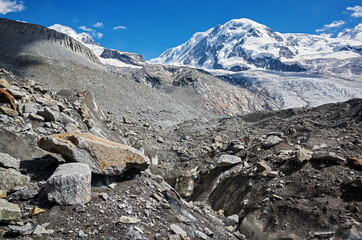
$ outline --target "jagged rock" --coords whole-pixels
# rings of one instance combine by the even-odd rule
[[[19,99],[20,99],[27,96],[27,94],[19,89],[20,88],[15,88],[15,90],[13,85],[10,89],[8,89],[11,94],[12,94],[14,98]]]
[[[205,228],[204,231],[207,236],[213,236],[214,234],[209,228]]]
[[[19,207],[15,204],[9,203],[8,201],[4,199],[0,199],[0,222],[16,221],[20,220],[21,216],[21,211]]]
[[[241,158],[236,156],[230,155],[221,155],[217,160],[217,166],[220,167],[224,167],[234,165],[242,162]]]
[[[239,216],[237,214],[233,214],[233,215],[227,217],[224,221],[225,225],[228,226],[236,226],[234,225],[238,224],[239,220]]]
[[[208,236],[204,233],[200,231],[197,230],[193,233],[195,233],[195,237],[198,239],[207,240],[208,238]]]
[[[72,133],[65,133],[43,137],[39,140],[38,144],[42,149],[61,154],[67,161],[87,163],[91,168],[93,173],[108,175],[119,175],[131,168],[135,168],[141,170],[146,170],[151,161],[147,157],[143,155],[137,150],[131,147],[118,143],[109,141],[87,133]]]
[[[126,124],[135,124],[138,122],[136,120],[131,118],[127,117],[124,116],[123,118],[123,122]]]
[[[8,226],[9,233],[12,235],[18,236],[21,235],[30,235],[32,233],[33,229],[33,228],[31,224],[32,223],[28,223],[23,226],[19,226],[13,225]]]
[[[82,117],[86,119],[90,119],[92,116],[90,110],[85,106],[81,106],[78,110],[78,112]]]
[[[37,110],[37,114],[41,116],[47,121],[58,121],[59,119],[60,114],[58,112],[52,111],[49,107],[45,107],[43,108],[38,111]]]
[[[259,172],[264,173],[265,173],[266,176],[271,170],[271,169],[266,163],[262,161],[263,162],[258,162],[256,165]]]
[[[340,163],[344,163],[346,160],[342,157],[338,156],[336,153],[332,152],[320,151],[318,151],[314,153],[312,159],[318,161],[328,161]]]
[[[7,196],[7,191],[5,190],[0,190],[0,200],[2,198],[6,198]]]
[[[0,185],[0,189],[6,190],[9,191],[19,190],[25,188],[28,183],[29,183],[30,179],[31,178],[25,175],[24,175],[13,169],[8,169],[0,168],[0,180],[1,178]]]
[[[179,225],[175,224],[171,224],[170,229],[173,232],[178,235],[182,237],[186,237],[187,235],[187,234]]]
[[[10,87],[10,85],[7,80],[1,77],[0,80],[0,86],[1,88],[5,88],[9,89]]]
[[[33,113],[30,113],[28,117],[30,120],[39,121],[44,121],[45,120],[44,117],[41,116]]]
[[[36,236],[40,237],[44,234],[49,234],[45,227],[41,226],[42,225],[37,225],[32,234]]]
[[[34,198],[38,193],[37,191],[30,189],[22,189],[17,191],[11,195],[11,199],[20,200],[28,200]]]
[[[7,168],[12,168],[18,171],[19,171],[20,167],[20,163],[19,161],[8,154],[4,153],[0,153],[0,167]]]
[[[263,140],[262,143],[264,148],[269,148],[283,141],[284,140],[279,137],[274,135],[271,135],[266,138],[268,139]]]
[[[272,171],[268,172],[267,176],[271,178],[274,178],[278,176],[278,172],[276,171]]]
[[[0,113],[6,114],[6,115],[10,116],[15,117],[19,115],[18,112],[10,108],[4,106],[0,106]]]
[[[297,161],[299,163],[303,163],[305,161],[309,161],[312,157],[313,152],[310,151],[304,148],[301,148],[294,151],[294,157],[295,161]]]
[[[0,102],[5,103],[6,103],[10,104],[13,110],[16,110],[16,106],[14,97],[8,92],[1,88],[0,89]]]
[[[60,165],[53,174],[47,181],[45,188],[49,200],[56,202],[59,204],[67,205],[84,204],[90,201],[91,197],[91,171],[88,165],[83,163],[69,163]]]
[[[23,114],[27,113],[31,113],[36,114],[38,110],[38,109],[34,103],[27,103],[23,104],[20,104],[19,107],[20,110],[19,111]]]

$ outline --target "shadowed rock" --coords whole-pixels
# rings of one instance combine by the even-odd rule
[[[38,144],[42,149],[61,154],[68,162],[78,162],[87,163],[91,168],[93,173],[113,176],[121,174],[132,167],[141,170],[146,170],[150,163],[150,160],[139,151],[131,147],[118,143],[109,141],[91,134],[83,133],[72,133],[65,133],[43,137],[39,140]]]
[[[80,204],[84,204],[90,201],[91,197],[91,171],[88,165],[83,163],[70,163],[68,164],[64,164],[59,166],[53,174],[47,181],[45,188],[48,195],[48,200],[56,202],[59,204],[71,205]]]

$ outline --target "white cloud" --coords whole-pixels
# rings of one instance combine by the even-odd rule
[[[358,6],[352,7],[347,7],[347,10],[354,12],[350,15],[353,17],[362,17],[362,6],[356,5]]]
[[[98,22],[92,26],[98,28],[103,28],[104,26],[105,25],[101,22]]]
[[[103,34],[99,32],[97,32],[95,36],[99,39],[101,39],[103,36]]]
[[[114,30],[123,29],[124,30],[128,28],[124,26],[117,26],[113,28]]]
[[[337,28],[345,24],[345,21],[341,20],[337,21],[333,21],[332,23],[324,25],[324,27],[320,29],[317,29],[316,32],[323,32],[329,29],[333,28]]]
[[[334,34],[321,33],[320,36],[322,37],[329,38]]]
[[[79,29],[81,29],[81,30],[90,32],[94,31],[94,30],[85,26],[80,26]]]
[[[16,12],[23,11],[25,8],[22,1],[16,1],[18,0],[13,1],[9,0],[0,0],[0,14],[2,14],[4,15],[11,12]]]

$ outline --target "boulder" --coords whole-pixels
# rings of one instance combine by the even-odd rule
[[[83,163],[69,163],[60,165],[53,174],[47,181],[45,188],[47,195],[49,201],[53,201],[59,204],[64,205],[69,205],[84,204],[90,201],[91,197],[91,169],[87,164]]]
[[[10,203],[6,200],[4,199],[0,199],[0,222],[19,221],[21,217],[21,211],[19,207],[15,204]]]
[[[236,226],[234,225],[238,224],[239,220],[239,216],[237,214],[233,214],[233,215],[227,217],[224,221],[225,225],[228,226]]]
[[[224,167],[234,165],[242,162],[241,158],[236,156],[230,155],[221,155],[217,160],[217,166],[220,167]]]
[[[147,169],[150,163],[150,159],[137,150],[131,147],[118,143],[109,141],[91,134],[71,132],[72,133],[65,133],[43,137],[39,140],[38,144],[42,149],[61,154],[68,162],[76,162],[87,163],[90,167],[93,173],[112,176],[119,175],[129,169],[134,168],[141,170]]]
[[[17,190],[24,189],[30,181],[30,177],[26,176],[15,170],[10,168],[11,169],[0,168],[0,180],[1,178],[0,185],[0,189],[10,191],[15,191]]]
[[[19,171],[20,167],[20,163],[19,161],[8,154],[4,153],[0,153],[0,167],[7,168],[12,168]]]
[[[0,102],[5,103],[6,103],[10,104],[13,110],[16,110],[16,106],[14,97],[8,92],[1,88],[0,89]]]

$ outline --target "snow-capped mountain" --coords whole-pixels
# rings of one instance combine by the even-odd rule
[[[232,20],[222,25],[219,25],[204,32],[200,32],[193,35],[192,38],[185,43],[172,49],[168,49],[157,58],[149,61],[150,63],[191,66],[193,67],[211,69],[222,69],[237,72],[249,69],[266,69],[270,70],[295,72],[308,71],[314,71],[318,69],[317,65],[325,59],[334,59],[337,61],[349,59],[361,59],[362,41],[361,42],[362,28],[362,23],[353,29],[341,33],[339,37],[335,38],[309,34],[293,34],[289,33],[285,34],[275,32],[266,26],[245,18]],[[328,66],[322,68],[330,70]]]
[[[126,67],[131,68],[138,68],[144,64],[146,64],[142,56],[137,54],[133,53],[124,52],[105,48],[95,41],[93,39],[89,34],[84,32],[78,33],[70,27],[59,24],[55,24],[47,28],[49,28],[65,34],[84,44],[87,47],[97,56],[102,64],[108,67],[118,67],[122,68]]]

